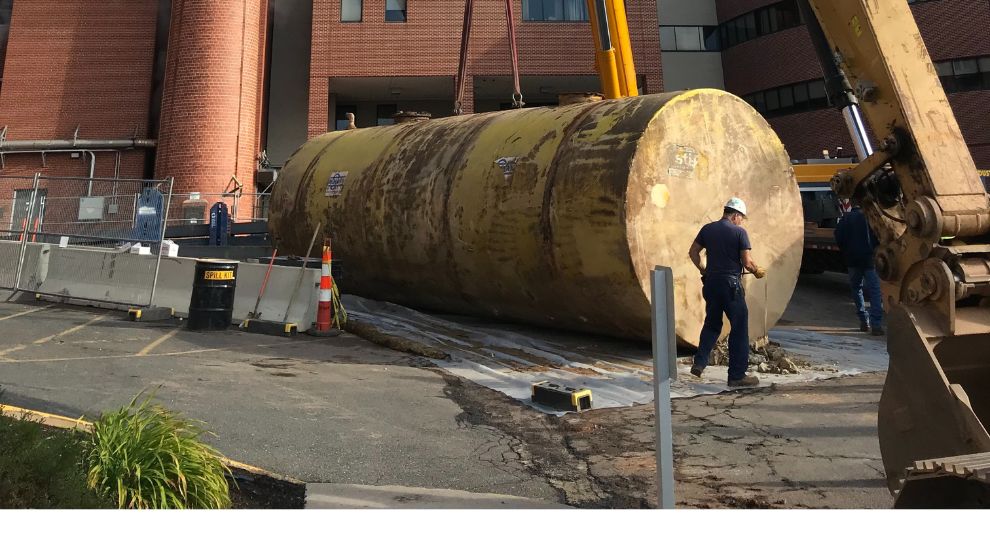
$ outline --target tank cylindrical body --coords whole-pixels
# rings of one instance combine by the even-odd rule
[[[764,119],[744,101],[719,90],[694,91],[550,108],[515,110],[324,134],[301,147],[282,170],[272,198],[270,226],[281,252],[302,254],[319,223],[333,239],[335,252],[348,261],[348,279],[340,285],[344,291],[428,310],[476,315],[645,340],[651,333],[650,273],[658,264],[674,270],[677,332],[681,344],[696,345],[704,317],[701,280],[687,253],[702,225],[720,218],[725,200],[741,196],[751,208],[747,225],[756,261],[771,271],[765,283],[747,279],[751,337],[761,336],[779,319],[794,289],[801,259],[803,231],[801,199],[785,149]]]

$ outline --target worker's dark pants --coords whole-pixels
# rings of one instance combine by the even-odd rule
[[[694,360],[696,367],[703,368],[707,366],[710,355],[721,333],[723,325],[723,314],[728,317],[730,328],[728,343],[729,353],[729,366],[728,377],[730,381],[744,378],[749,357],[748,314],[744,291],[738,276],[724,275],[717,275],[704,278],[703,296],[706,302],[706,317],[700,337],[699,347]]]
[[[857,314],[861,323],[877,328],[882,327],[883,315],[883,306],[880,280],[875,268],[848,267],[851,291]],[[864,291],[870,303],[869,313],[865,306]]]

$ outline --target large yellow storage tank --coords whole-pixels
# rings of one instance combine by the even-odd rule
[[[699,227],[720,217],[725,200],[737,195],[750,207],[749,230],[756,261],[770,270],[766,284],[747,278],[751,337],[761,337],[780,317],[793,292],[801,260],[803,231],[801,202],[787,152],[764,119],[740,98],[713,89],[608,101],[473,115],[324,134],[302,146],[285,166],[273,192],[270,226],[281,252],[303,255],[314,229],[321,221],[346,269],[343,291],[423,309],[475,315],[636,339],[650,338],[650,271],[659,264],[675,269],[677,334],[681,344],[696,345],[704,316],[700,277],[686,255]]]

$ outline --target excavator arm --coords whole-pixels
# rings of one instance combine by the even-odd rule
[[[906,0],[800,0],[825,72],[833,101],[843,110],[863,162],[833,179],[832,187],[840,197],[859,199],[881,241],[876,260],[888,313],[889,368],[879,408],[879,440],[889,488],[897,497],[897,506],[990,506],[990,372],[990,202]]]

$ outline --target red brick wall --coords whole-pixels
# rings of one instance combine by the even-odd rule
[[[60,0],[56,11],[51,0],[18,0],[14,3],[0,99],[0,127],[8,126],[7,140],[71,139],[78,125],[80,138],[89,139],[147,138],[157,8],[158,0]],[[82,176],[88,172],[88,161],[57,153],[47,157],[47,167],[43,167],[40,154],[7,155],[3,175],[30,175],[37,171],[52,175]],[[146,153],[139,151],[124,152],[121,163],[121,176],[142,177]],[[97,152],[97,176],[113,176],[115,156]]]
[[[755,39],[723,51],[723,64],[726,88],[735,94],[742,95],[787,84],[821,78],[820,66],[805,27],[797,27]],[[911,5],[932,59],[937,60],[989,55],[990,49],[990,2],[984,0],[941,0]],[[820,156],[823,147],[831,150],[840,145],[852,153],[850,143],[841,116],[832,109],[773,118],[769,120],[778,132],[792,157],[801,159]],[[990,169],[990,91],[977,91],[950,95],[950,101],[978,166]],[[765,5],[773,4],[775,0],[718,0],[717,5],[720,22]]]
[[[253,190],[259,148],[261,72],[267,12],[267,0],[174,0],[166,68],[156,173],[158,177],[174,176],[176,192],[221,193],[232,176],[237,176],[249,191]]]
[[[364,0],[363,22],[359,23],[340,23],[340,0],[314,0],[312,58],[309,121],[309,135],[313,136],[328,131],[329,80],[333,77],[382,76],[454,76],[457,70],[464,5],[464,0],[409,1],[408,21],[404,23],[384,23],[384,0]],[[521,0],[515,0],[515,13],[520,72],[524,75],[595,75],[592,32],[589,23],[522,22]],[[511,71],[506,35],[504,5],[496,1],[476,2],[468,69],[468,76],[510,75]],[[662,91],[656,0],[628,0],[627,9],[637,72],[646,76],[647,92]],[[467,109],[473,105],[472,80],[469,76],[465,104]]]
[[[990,54],[990,0],[939,0],[931,2],[923,2],[911,6],[931,56],[936,61],[953,58],[982,56]]]
[[[834,154],[835,147],[842,146],[846,152],[853,155],[854,151],[843,119],[837,110],[830,108],[820,110],[770,118],[769,122],[781,138],[792,158],[797,159],[816,158],[820,157],[822,149],[828,149]],[[990,169],[990,95],[990,91],[974,91],[949,95],[949,99],[964,136],[970,148],[977,166],[982,169]]]
[[[975,162],[979,168],[990,170],[990,91],[972,91],[949,95],[949,99],[964,136],[971,149]]]
[[[822,77],[822,71],[806,28],[802,26],[789,29],[748,41],[723,51],[723,69],[726,89],[738,95],[743,95],[783,85]]]

